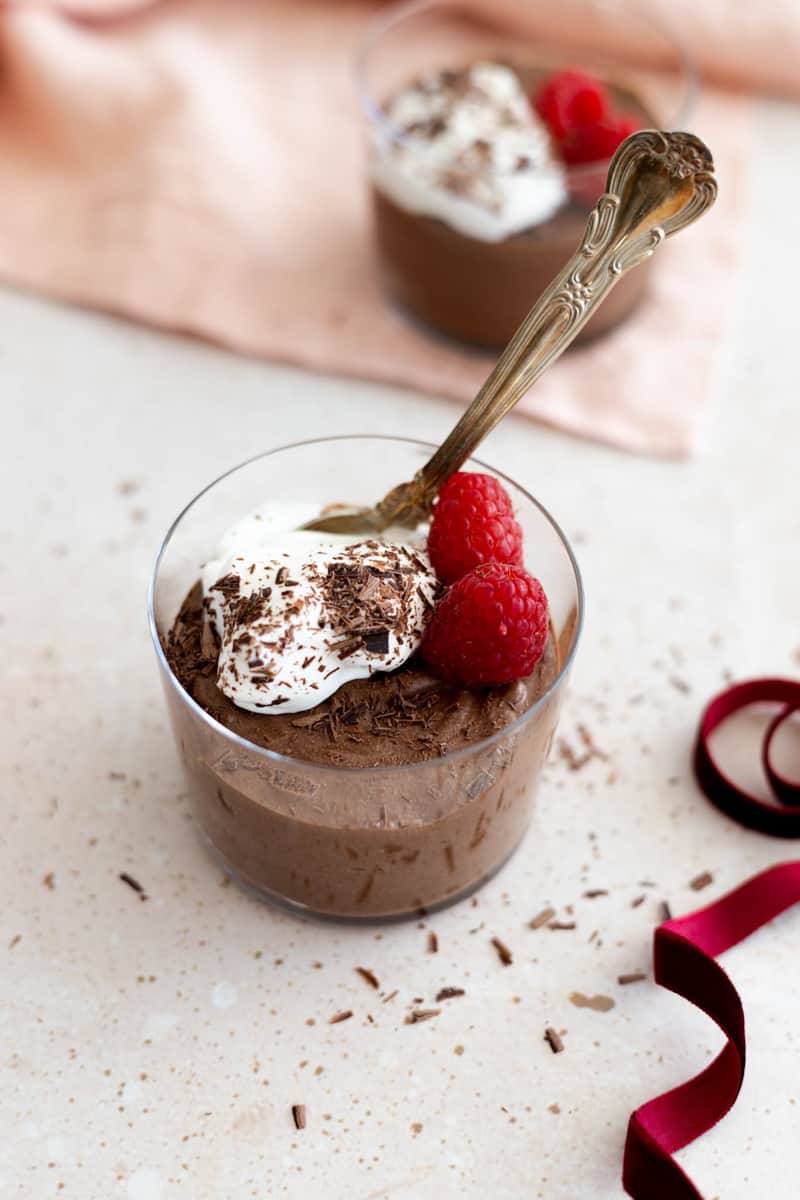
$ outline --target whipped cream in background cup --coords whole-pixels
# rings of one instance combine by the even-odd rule
[[[417,470],[435,447],[418,441],[365,435],[302,442],[265,453],[222,475],[188,504],[169,530],[157,557],[148,595],[149,622],[176,745],[183,764],[196,823],[212,853],[233,878],[265,898],[301,912],[342,919],[379,920],[403,918],[459,900],[491,877],[518,846],[529,824],[542,767],[550,748],[582,625],[583,595],[577,563],[564,535],[543,507],[516,483],[474,459],[465,466],[497,474],[509,492],[524,533],[526,565],[540,579],[548,595],[553,629],[560,649],[557,676],[539,699],[493,736],[432,760],[398,766],[357,768],[320,765],[284,756],[246,741],[215,720],[189,696],[171,670],[163,646],[186,594],[202,576],[205,563],[219,554],[225,534],[255,511],[288,504],[319,509],[334,501],[366,505]]]
[[[471,343],[500,348],[507,342],[536,299],[578,244],[588,213],[604,186],[609,160],[578,166],[565,165],[527,97],[548,75],[568,67],[586,71],[609,84],[616,105],[636,114],[645,126],[685,128],[696,95],[696,73],[675,34],[633,0],[529,0],[488,5],[478,0],[415,0],[384,10],[371,26],[356,57],[355,83],[367,133],[366,171],[372,199],[376,262],[387,296],[428,328]],[[627,316],[644,293],[652,263],[623,279],[577,340],[599,335]],[[437,84],[443,71],[459,74],[475,85],[471,94],[454,96]],[[576,40],[565,43],[565,28]]]

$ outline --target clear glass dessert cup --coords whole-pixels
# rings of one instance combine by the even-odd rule
[[[328,917],[372,920],[405,917],[452,902],[475,890],[502,865],[518,845],[528,825],[540,774],[552,741],[582,623],[583,601],[579,570],[566,538],[544,508],[518,484],[474,459],[467,466],[497,474],[511,494],[525,535],[526,565],[540,579],[548,595],[559,657],[556,679],[533,704],[493,736],[431,760],[401,766],[357,768],[320,765],[283,756],[250,743],[217,722],[191,698],[172,671],[165,653],[166,639],[182,603],[227,527],[274,496],[284,500],[368,504],[419,468],[435,447],[417,441],[367,435],[302,442],[267,452],[222,475],[190,502],[168,531],[155,564],[148,596],[148,617],[172,727],[184,768],[196,820],[209,846],[233,878],[283,906]]]
[[[550,73],[567,68],[590,72],[605,82],[617,108],[635,115],[645,127],[685,128],[697,91],[697,75],[676,34],[658,18],[646,14],[637,0],[549,0],[501,0],[490,6],[479,0],[414,0],[387,9],[374,21],[358,53],[355,66],[356,88],[366,127],[368,171],[377,266],[386,295],[406,313],[430,329],[467,343],[495,348],[505,345],[537,298],[575,250],[590,211],[604,187],[609,160],[563,168],[562,201],[549,216],[491,240],[467,233],[422,210],[399,185],[392,187],[393,165],[399,153],[408,167],[424,173],[430,166],[430,143],[391,122],[386,105],[402,88],[430,72],[457,71],[478,61],[509,64],[516,71],[528,94]],[[631,313],[644,295],[654,264],[649,263],[624,277],[576,340],[577,344],[612,329]],[[471,162],[465,171],[456,166],[447,173],[455,192],[495,195],[508,185],[510,174]],[[514,167],[515,185],[533,188],[537,168]]]

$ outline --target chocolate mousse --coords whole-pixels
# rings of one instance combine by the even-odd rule
[[[237,520],[222,536],[216,556],[199,565],[196,581],[158,635],[164,658],[167,702],[200,827],[226,870],[268,897],[318,914],[352,918],[398,917],[450,901],[478,886],[504,862],[522,838],[530,816],[532,796],[552,739],[562,696],[559,648],[544,587],[523,568],[523,530],[501,481],[486,474],[457,472],[441,487],[428,532],[392,528],[364,538],[305,526],[323,507],[279,497]]]
[[[202,830],[226,869],[264,895],[322,915],[350,918],[396,918],[444,904],[475,889],[501,866],[517,846],[529,822],[533,791],[552,739],[560,703],[557,689],[544,696],[559,672],[558,651],[551,633],[542,659],[530,678],[484,692],[449,686],[432,677],[415,656],[394,672],[351,681],[314,709],[298,714],[257,714],[239,709],[216,686],[217,650],[205,619],[199,583],[187,596],[163,648],[175,678],[214,721],[201,724],[173,691],[168,701]],[[542,696],[536,716],[503,736],[504,731]],[[275,751],[287,760],[272,760],[254,747]],[[233,746],[225,729],[244,740]]]
[[[539,295],[563,267],[581,239],[589,212],[606,182],[604,166],[568,166],[529,100],[545,73],[535,68],[480,62],[461,69],[427,73],[396,94],[385,107],[392,136],[376,142],[371,155],[371,187],[378,261],[387,294],[417,319],[439,332],[480,346],[498,347],[507,343]],[[623,277],[576,340],[592,338],[614,327],[633,309],[647,287],[650,265]],[[634,95],[608,84],[608,94],[641,124],[653,122]]]
[[[544,653],[531,676],[497,688],[474,690],[447,684],[431,675],[417,655],[395,671],[349,681],[319,705],[304,712],[259,714],[238,707],[218,686],[219,643],[206,619],[200,582],[187,595],[164,648],[173,673],[192,698],[216,721],[254,745],[305,762],[351,768],[394,766],[422,762],[458,751],[497,733],[533,704],[548,688],[559,672],[556,643],[551,631]]]

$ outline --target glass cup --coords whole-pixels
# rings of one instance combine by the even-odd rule
[[[356,58],[356,86],[367,129],[369,175],[377,262],[385,293],[407,313],[432,329],[476,346],[505,346],[535,301],[577,247],[590,211],[604,187],[609,159],[565,168],[561,205],[545,219],[496,240],[483,240],[420,210],[420,198],[401,187],[396,174],[398,158],[413,171],[430,170],[430,143],[393,125],[386,112],[387,101],[402,88],[429,72],[461,69],[479,60],[512,65],[529,95],[551,72],[568,67],[590,72],[605,81],[617,108],[634,114],[645,127],[683,128],[694,102],[697,75],[675,35],[633,0],[533,0],[487,5],[476,0],[418,0],[389,9],[373,23]],[[625,275],[575,341],[579,342],[613,328],[631,312],[645,293],[653,262]],[[454,165],[447,175],[456,194],[495,195],[502,182],[499,172],[471,161],[467,170]],[[536,168],[514,168],[516,182],[533,187]],[[571,40],[565,44],[564,29],[570,30]]]
[[[261,455],[224,474],[190,502],[168,531],[156,561],[148,597],[149,622],[172,726],[184,767],[197,823],[229,875],[269,899],[305,912],[339,918],[376,919],[403,917],[455,901],[486,881],[516,848],[528,824],[537,783],[554,734],[582,622],[582,586],[574,556],[562,532],[542,506],[519,485],[496,472],[512,496],[525,537],[527,567],[539,577],[548,596],[559,653],[558,677],[536,702],[495,735],[433,760],[395,767],[345,768],[296,760],[251,744],[221,725],[190,697],[173,673],[164,652],[167,636],[185,596],[200,577],[201,564],[214,552],[224,531],[235,521],[273,496],[323,505],[340,499],[360,505],[374,502],[394,484],[413,475],[435,447],[409,439],[365,436],[331,438],[294,444]],[[469,466],[492,471],[475,460]]]

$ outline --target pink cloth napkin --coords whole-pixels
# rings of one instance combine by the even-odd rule
[[[383,380],[467,401],[493,361],[421,334],[384,302],[378,289],[368,232],[362,137],[350,76],[350,55],[375,7],[359,0],[161,0],[118,22],[81,23],[38,5],[6,12],[0,28],[0,276],[20,285],[224,343],[237,350],[328,371]],[[521,403],[521,410],[547,423],[634,450],[681,455],[691,450],[709,394],[738,252],[738,221],[747,155],[748,101],[707,92],[692,124],[714,150],[720,183],[719,204],[701,224],[662,249],[650,296],[634,320],[606,339],[567,355]]]

